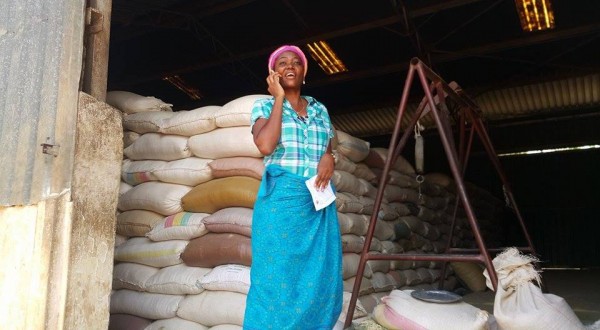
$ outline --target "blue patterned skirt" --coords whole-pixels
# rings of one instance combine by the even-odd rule
[[[255,330],[274,329],[332,329],[341,313],[343,288],[342,279],[342,258],[340,234],[335,203],[319,211],[315,210],[310,194],[305,184],[306,178],[294,174],[276,165],[269,165],[264,172],[253,213],[252,234],[252,249],[251,284],[247,299],[243,329]]]

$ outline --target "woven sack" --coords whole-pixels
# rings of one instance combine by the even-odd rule
[[[531,256],[522,254],[517,248],[508,248],[494,258],[493,263],[498,279],[497,291],[495,295],[494,306],[494,315],[499,326],[504,329],[526,330],[586,329],[566,301],[562,297],[552,294],[544,294],[538,286],[541,276],[532,264],[538,260]],[[487,269],[484,272],[488,288],[493,289]]]
[[[205,133],[214,130],[216,127],[214,116],[215,112],[222,108],[219,106],[205,106],[199,108],[187,111],[177,111],[171,117],[159,122],[159,132],[166,134],[180,135],[188,137],[199,134]]]
[[[166,135],[158,133],[147,133],[142,135],[123,151],[126,157],[133,160],[161,160],[170,161],[190,157],[192,154],[188,146],[188,138],[183,136],[173,135]]]
[[[251,238],[251,232],[253,209],[242,207],[229,207],[220,210],[204,218],[203,222],[208,231],[215,233],[234,233],[246,236]]]
[[[180,264],[176,265],[163,267],[145,281],[145,289],[149,292],[175,295],[198,294],[204,291],[204,289],[200,283],[200,280],[212,270],[209,268],[195,267],[191,267],[184,264]]]
[[[254,142],[250,127],[246,126],[234,127],[218,128],[206,133],[195,135],[189,138],[189,147],[194,155],[201,158],[214,159],[243,156],[260,158],[263,157]]]
[[[214,160],[208,164],[208,165],[212,171],[213,178],[221,178],[235,176],[246,176],[261,180],[265,167],[263,160],[264,159],[251,157],[230,157],[228,158],[222,158]]]
[[[114,292],[110,298],[110,313],[121,313],[134,315],[150,319],[163,319],[175,317],[178,307],[184,296],[178,295],[168,295],[134,291],[123,289]]]
[[[201,324],[191,321],[190,321],[177,317],[167,319],[157,320],[148,325],[144,330],[208,330],[209,328]],[[125,329],[131,329],[127,327],[118,330]]]
[[[211,327],[216,325],[225,324],[230,324],[242,326],[244,317],[244,313],[246,306],[246,295],[237,292],[227,291],[213,291],[207,290],[197,295],[188,295],[180,304],[177,313],[179,317]]]
[[[214,115],[217,127],[250,126],[250,119],[253,106],[256,100],[264,98],[270,98],[272,95],[260,94],[253,95],[245,95],[230,101],[223,105]]]
[[[152,96],[144,96],[134,93],[126,91],[108,91],[106,97],[106,103],[128,114],[140,112],[159,111],[172,111],[172,104],[166,103],[159,99]]]
[[[166,217],[161,221],[156,223],[152,229],[145,236],[154,241],[181,240],[190,240],[202,236],[208,232],[202,221],[209,214],[203,213],[180,212]]]
[[[226,265],[221,265],[216,267],[207,274],[200,280],[200,284],[207,290],[222,291],[230,291],[248,294],[250,283],[250,267],[241,265],[231,264]]]
[[[201,237],[191,240],[181,255],[181,258],[186,265],[198,267],[212,268],[220,265],[231,264],[236,264],[250,266],[252,257],[251,251],[250,238],[242,235],[229,233],[209,233]]]
[[[257,195],[260,184],[259,180],[250,177],[236,176],[216,179],[197,185],[181,198],[181,204],[183,209],[188,212],[207,213],[211,214],[228,207],[240,207],[253,208]]]

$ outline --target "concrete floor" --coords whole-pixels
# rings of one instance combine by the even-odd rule
[[[567,302],[585,326],[600,320],[600,269],[586,270],[553,270],[547,269],[542,272],[541,275],[547,289],[547,292],[562,297]],[[462,297],[464,301],[479,308],[487,311],[493,314],[494,296],[494,292],[490,290],[483,292],[470,293]]]

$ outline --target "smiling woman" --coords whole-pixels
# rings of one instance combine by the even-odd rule
[[[324,105],[312,97],[300,95],[307,69],[307,59],[299,47],[286,45],[279,48],[272,53],[268,61],[269,74],[266,79],[271,97],[257,100],[254,104],[251,119],[254,142],[264,156],[265,170],[254,207],[252,223],[252,255],[251,284],[247,300],[244,323],[244,329],[332,329],[341,311],[343,286],[341,276],[342,269],[341,242],[335,202],[320,210],[314,208],[310,192],[304,182],[315,176],[315,189],[322,190],[328,186],[334,170],[334,159],[331,152],[331,143],[334,133],[327,110]]]

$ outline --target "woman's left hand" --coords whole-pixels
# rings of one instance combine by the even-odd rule
[[[317,170],[317,177],[315,181],[315,186],[318,190],[323,191],[327,187],[334,172],[335,166],[335,160],[333,156],[329,153],[325,153],[321,158],[318,165]]]

